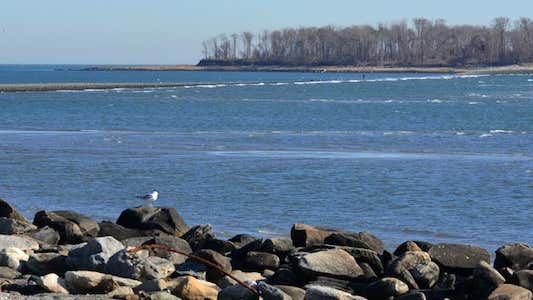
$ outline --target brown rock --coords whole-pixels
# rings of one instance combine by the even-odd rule
[[[531,291],[521,287],[515,285],[509,284],[502,284],[497,288],[488,296],[488,300],[531,300],[533,296]]]
[[[10,218],[13,219],[21,221],[26,223],[30,223],[30,221],[26,218],[12,205],[8,202],[0,198],[0,217]]]
[[[187,276],[178,279],[178,283],[171,293],[185,300],[216,300],[219,291],[217,286],[209,282],[197,279],[191,276]]]

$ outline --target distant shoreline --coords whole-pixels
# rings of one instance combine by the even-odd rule
[[[236,72],[285,72],[338,73],[442,73],[465,74],[533,74],[533,64],[515,65],[492,67],[460,68],[450,67],[370,67],[348,66],[207,66],[185,65],[170,65],[114,66],[98,66],[79,69],[81,71],[213,71]]]

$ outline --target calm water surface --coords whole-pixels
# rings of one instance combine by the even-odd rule
[[[531,215],[533,211],[533,75],[463,76],[440,74],[367,74],[364,82],[359,74],[176,72],[95,72],[65,71],[69,66],[0,66],[0,83],[59,82],[250,82],[254,84],[207,85],[191,88],[128,89],[44,92],[34,93],[0,93],[0,195],[15,204],[30,218],[38,210],[74,209],[99,219],[115,220],[124,208],[140,204],[133,196],[156,188],[162,193],[158,204],[176,207],[189,224],[211,223],[222,238],[244,232],[262,236],[287,234],[292,223],[297,222],[334,226],[356,231],[369,230],[385,240],[390,247],[408,239],[475,243],[493,250],[503,243],[514,241],[533,242]]]

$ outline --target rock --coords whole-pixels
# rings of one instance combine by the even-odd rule
[[[394,299],[399,300],[425,300],[427,299],[425,294],[421,292],[415,292],[411,293],[405,294]]]
[[[433,287],[439,279],[440,269],[436,263],[432,262],[422,263],[417,265],[413,268],[409,269],[410,272],[419,287],[423,289],[429,289]]]
[[[480,261],[490,262],[490,255],[488,251],[480,247],[469,245],[445,243],[441,243],[433,246],[429,251],[432,260],[436,262],[443,270],[467,275],[471,274]]]
[[[97,236],[111,236],[120,241],[131,238],[140,237],[147,235],[146,233],[141,230],[133,229],[122,226],[109,221],[105,221],[98,223],[100,229]],[[138,244],[134,246],[139,246]]]
[[[153,237],[147,236],[143,236],[145,237],[133,237],[122,240],[120,240],[123,245],[127,248],[130,247],[138,247],[143,246],[141,245],[151,242],[149,241],[153,241]]]
[[[366,296],[370,299],[386,299],[389,297],[394,297],[402,295],[409,291],[409,287],[405,283],[398,279],[390,277],[386,277],[379,280],[369,285],[366,289]]]
[[[119,217],[116,223],[127,228],[131,228],[145,230],[160,230],[170,235],[181,236],[189,229],[185,222],[174,208],[166,207],[138,206],[139,207],[129,208],[123,211]]]
[[[4,266],[0,266],[0,278],[5,279],[13,279],[17,278],[21,276],[21,273],[9,267]]]
[[[263,241],[262,239],[257,239],[252,241],[245,245],[241,246],[241,247],[236,249],[231,253],[231,257],[237,260],[245,258],[247,253],[252,251],[256,251],[256,252],[260,251],[261,247],[262,247]]]
[[[200,224],[202,225],[197,225],[193,227],[181,236],[181,238],[188,242],[192,249],[196,251],[197,250],[202,249],[207,240],[214,239],[215,237],[211,224]]]
[[[359,248],[363,248],[373,250],[379,254],[383,253],[385,247],[383,242],[378,238],[371,234],[367,232],[354,233],[344,232],[336,232],[331,234],[324,239],[324,243],[332,245],[346,246],[350,247]]]
[[[144,274],[144,262],[149,255],[148,250],[143,250],[133,253],[126,250],[128,249],[124,249],[119,251],[109,258],[108,262],[105,266],[105,272],[113,275],[135,279],[140,279]]]
[[[513,273],[510,283],[523,287],[531,291],[533,291],[533,270],[521,270]]]
[[[167,277],[171,275],[175,270],[174,264],[167,260],[156,256],[149,256],[144,262],[144,278],[149,279],[162,279]]]
[[[532,292],[524,288],[510,284],[502,284],[497,288],[489,295],[488,300],[528,300],[532,299]]]
[[[203,249],[196,252],[195,251],[195,255],[199,257],[207,260],[211,262],[217,266],[221,269],[228,273],[232,271],[231,261],[226,257],[212,250]],[[225,274],[215,269],[208,266],[207,271],[206,277],[208,281],[213,282],[218,282],[221,278],[225,276]]]
[[[65,288],[65,284],[64,280],[57,275],[58,274],[51,273],[44,276],[39,277],[36,281],[40,286],[49,291],[54,293],[65,294],[69,294],[68,290]]]
[[[206,277],[207,267],[203,264],[192,261],[188,261],[184,263],[179,265],[178,265],[175,272],[177,276],[192,276],[198,279],[202,280],[206,280]]]
[[[313,245],[318,244],[324,244],[324,239],[333,233],[338,231],[338,230],[330,228],[312,226],[310,225],[299,223],[297,223],[292,226],[291,231],[291,237],[294,246],[299,247],[304,247]]]
[[[46,275],[50,273],[62,274],[68,270],[68,267],[66,261],[66,257],[57,253],[51,252],[45,253],[35,253],[31,255],[25,265],[26,272],[32,274],[42,276]]]
[[[66,263],[75,269],[99,271],[104,271],[105,266],[109,259],[119,251],[125,247],[119,241],[112,237],[108,236],[109,237],[101,237],[91,238],[86,245],[80,248],[70,251]]]
[[[345,280],[327,277],[319,276],[305,285],[304,288],[307,288],[311,286],[319,286],[328,287],[343,291],[352,294],[356,294],[354,293],[353,284],[355,282],[351,281]]]
[[[304,300],[366,300],[365,298],[358,296],[352,295],[346,292],[338,290],[333,288],[321,286],[309,286],[306,291]]]
[[[275,285],[279,285],[298,286],[302,285],[304,283],[300,282],[304,279],[299,276],[292,270],[288,268],[285,268],[281,267],[283,268],[278,268],[275,272],[268,280],[268,282]]]
[[[136,287],[135,286],[134,292],[136,293],[140,293],[141,291],[149,293],[168,290],[169,288],[172,284],[170,284],[164,279],[153,279],[151,280],[146,280],[140,285]]]
[[[6,201],[0,198],[0,217],[8,218],[18,220],[26,223],[30,223],[15,207]]]
[[[473,277],[469,294],[471,298],[480,299],[484,299],[495,289],[501,284],[505,283],[505,278],[495,269],[486,262],[482,260],[474,270]]]
[[[22,262],[29,260],[29,255],[24,252],[18,248],[14,247],[7,247],[9,248],[4,248],[0,250],[0,266],[5,266],[10,268],[14,270],[22,270]]]
[[[231,286],[230,286],[221,290],[218,295],[217,299],[220,300],[257,300],[260,298],[250,290],[238,284],[235,285]]]
[[[450,274],[442,271],[437,282],[433,287],[434,290],[451,290],[455,288],[455,283],[456,285],[457,278],[455,274]]]
[[[258,240],[258,238],[248,234],[239,234],[229,239],[228,241],[232,242],[236,247],[236,248],[240,248],[245,245],[250,243],[253,241]]]
[[[394,255],[399,256],[408,251],[424,251],[413,241],[406,241],[398,246],[394,252]]]
[[[206,300],[210,299],[217,300],[218,290],[217,286],[207,281],[199,280],[195,278],[190,276],[186,276],[178,279],[178,283],[172,292],[175,295],[185,300]]]
[[[364,273],[353,257],[345,251],[338,249],[329,250],[316,252],[303,255],[298,261],[297,264],[298,268],[304,273],[311,277],[318,276],[323,276],[337,278],[356,278],[363,275]]]
[[[276,285],[275,287],[279,288],[281,290],[291,297],[292,297],[293,300],[304,300],[305,294],[305,290],[301,288],[292,286],[282,285]]]
[[[279,267],[280,261],[279,257],[277,255],[269,253],[252,251],[247,253],[243,263],[246,270],[259,271],[266,269],[276,269]]]
[[[37,227],[30,223],[14,219],[4,217],[0,217],[0,234],[12,235],[13,234],[22,234],[36,229]]]
[[[107,293],[114,289],[106,290],[106,286],[125,286],[134,288],[140,285],[140,281],[105,274],[92,271],[69,271],[65,273],[65,281],[67,289],[72,293],[84,294],[97,293]],[[111,285],[107,282],[113,283]]]
[[[279,256],[284,256],[290,251],[295,248],[293,244],[292,245],[292,240],[288,238],[271,238],[264,240],[261,247],[261,251],[264,252],[275,254]]]
[[[157,236],[150,240],[146,241],[143,245],[150,245],[154,244],[166,246],[180,251],[188,254],[192,253],[192,250],[188,243],[184,240],[175,236],[171,236],[164,234],[166,235]],[[153,252],[155,255],[169,260],[175,264],[180,264],[184,262],[188,257],[177,253],[169,251],[158,249],[154,249]]]
[[[58,232],[52,228],[47,226],[40,228],[30,233],[29,232],[29,236],[39,241],[52,245],[56,245],[58,244],[60,240],[60,236]]]
[[[157,292],[150,294],[150,295],[148,299],[153,300],[181,300],[181,299],[167,292]]]
[[[260,273],[256,272],[244,272],[240,270],[233,270],[230,274],[244,282],[254,282],[262,280],[265,280],[265,276],[264,278]],[[218,281],[217,284],[219,287],[224,288],[237,284],[237,281],[226,275]]]
[[[494,267],[499,270],[503,268],[508,267],[515,271],[526,269],[533,265],[533,248],[530,248],[527,244],[521,243],[514,243],[505,245],[496,250],[496,255],[494,263]]]
[[[226,254],[230,253],[236,249],[237,249],[235,245],[231,242],[226,240],[217,239],[216,238],[212,239],[209,239],[204,242],[201,248],[202,249],[209,249],[213,250],[222,254]]]
[[[42,227],[49,226],[58,232],[60,236],[60,243],[67,244],[73,244],[82,242],[85,237],[95,237],[99,231],[99,227],[97,222],[87,217],[77,213],[68,211],[38,211],[35,216],[33,224],[40,228]]]
[[[6,248],[14,247],[26,252],[28,251],[35,250],[39,249],[39,243],[35,240],[29,237],[22,236],[8,235],[0,235],[0,250]]]
[[[264,269],[261,274],[262,276],[266,278],[270,278],[271,276],[275,274],[276,273],[272,270],[268,269]]]
[[[344,247],[341,249],[352,255],[359,264],[363,263],[367,263],[371,267],[375,274],[380,275],[384,273],[384,267],[378,253],[372,250],[363,248],[358,248]]]
[[[392,261],[387,268],[386,273],[388,276],[397,278],[401,280],[405,283],[410,287],[414,289],[418,289],[419,287],[416,281],[410,271],[418,265],[421,264],[428,264],[432,261],[428,253],[419,251],[408,251]]]
[[[292,300],[292,297],[288,295],[282,290],[276,287],[270,285],[262,281],[257,283],[255,287],[259,292],[264,300]]]
[[[120,286],[105,295],[114,299],[131,299],[130,297],[134,296],[134,292],[132,288],[130,287],[124,286]]]

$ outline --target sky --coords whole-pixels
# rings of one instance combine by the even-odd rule
[[[444,18],[451,24],[466,24],[489,25],[494,17],[505,16],[515,19],[519,17],[533,17],[533,0],[369,0],[263,0],[106,0],[0,0],[0,64],[195,64],[201,57],[201,42],[219,34],[247,31],[256,32],[287,27],[334,25],[339,26],[386,23],[419,17],[431,19]]]

